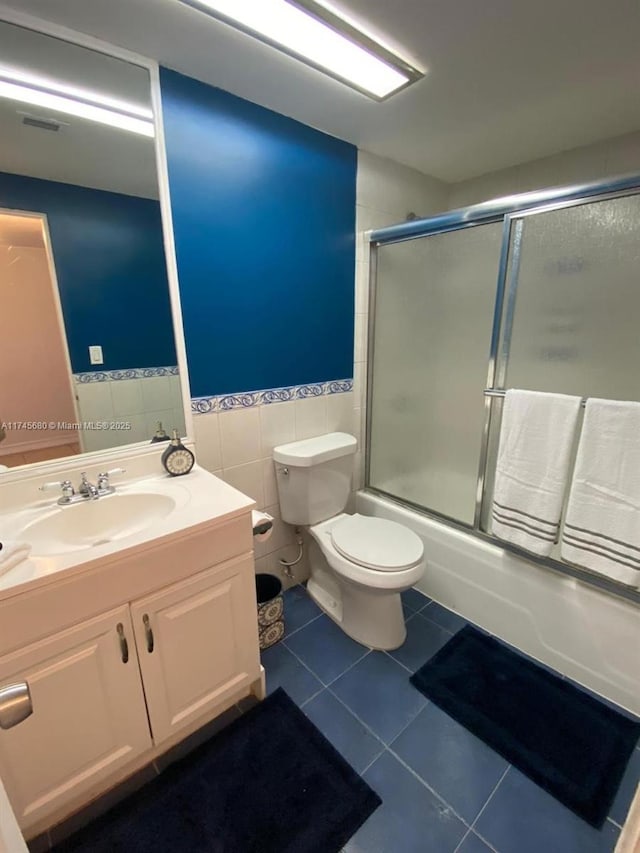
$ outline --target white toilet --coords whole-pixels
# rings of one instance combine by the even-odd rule
[[[400,647],[407,637],[400,593],[414,585],[421,577],[425,568],[423,543],[415,533],[398,523],[357,514],[349,515],[343,512],[350,493],[354,453],[357,448],[356,438],[348,434],[336,432],[275,447],[273,451],[282,520],[307,529],[311,535],[309,542],[310,576],[307,588],[312,598],[353,639],[371,648],[388,650]]]

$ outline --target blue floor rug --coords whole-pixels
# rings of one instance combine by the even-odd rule
[[[601,827],[609,811],[628,761],[640,735],[640,725],[574,686],[508,648],[503,644],[469,626],[461,630],[411,677],[412,684],[430,700],[492,748],[541,787],[594,827]]]
[[[382,801],[281,689],[280,689],[132,796],[55,848],[60,853],[218,853],[337,853]]]

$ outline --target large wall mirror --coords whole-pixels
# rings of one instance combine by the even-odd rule
[[[8,468],[150,440],[160,421],[166,430],[185,430],[159,205],[149,73],[147,69],[47,35],[0,21],[0,425],[0,464]]]

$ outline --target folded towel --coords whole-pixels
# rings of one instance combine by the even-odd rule
[[[588,399],[562,537],[561,552],[563,559],[609,576],[626,584],[640,587],[640,403]]]
[[[0,540],[0,572],[0,576],[4,574],[27,558],[31,550],[31,546],[27,543],[23,542],[6,540]]]
[[[511,390],[506,391],[497,461],[492,511],[492,531],[495,536],[543,556],[549,555],[557,539],[571,453],[581,402],[579,397],[528,391]]]

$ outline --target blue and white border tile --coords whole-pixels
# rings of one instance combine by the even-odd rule
[[[164,366],[160,367],[133,368],[118,370],[83,372],[73,374],[74,381],[79,384],[148,378],[170,376],[179,374],[179,370],[177,366]]]
[[[218,396],[193,398],[191,402],[191,410],[194,415],[229,411],[304,399],[353,391],[353,378],[348,378],[320,383],[309,384]]]

